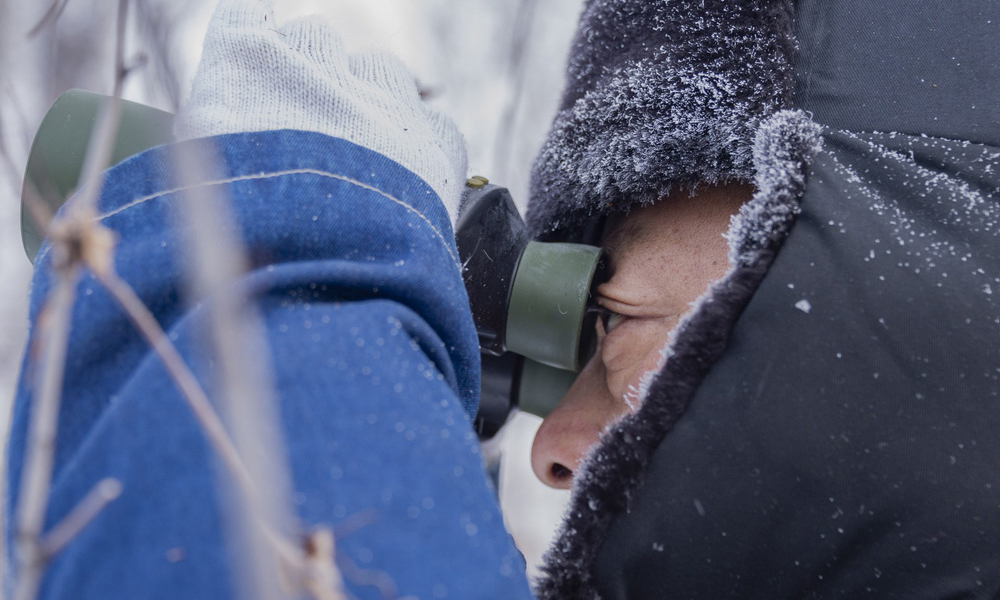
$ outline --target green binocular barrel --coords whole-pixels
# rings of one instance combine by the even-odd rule
[[[601,256],[601,248],[579,244],[530,242],[525,249],[516,273],[509,305],[506,342],[508,350],[525,357],[517,386],[517,402],[519,410],[544,418],[555,408],[571,387],[578,372],[592,352],[593,319],[588,317],[592,284]]]
[[[525,249],[518,266],[510,299],[507,326],[507,349],[540,363],[565,370],[578,371],[581,365],[582,353],[586,352],[587,309],[590,303],[591,287],[601,255],[601,248],[579,244],[529,242]]]
[[[547,417],[556,407],[569,390],[576,378],[577,372],[553,367],[528,359],[523,364],[518,391],[518,410],[543,418]]]
[[[89,144],[102,109],[114,99],[107,96],[81,90],[70,90],[60,96],[46,114],[36,134],[30,150],[22,191],[22,241],[29,259],[34,260],[42,243],[43,237],[29,209],[29,202],[37,202],[53,215],[77,189],[86,160]],[[137,103],[121,100],[117,134],[108,164],[103,167],[109,167],[152,147],[172,141],[173,114]]]

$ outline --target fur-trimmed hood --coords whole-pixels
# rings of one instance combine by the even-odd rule
[[[793,25],[791,0],[760,0],[737,2],[730,0],[588,0],[571,51],[566,88],[557,117],[534,166],[527,220],[536,236],[575,228],[594,215],[627,209],[632,204],[651,204],[677,187],[692,189],[699,185],[753,180],[752,151],[756,129],[764,119],[789,105],[792,93]]]

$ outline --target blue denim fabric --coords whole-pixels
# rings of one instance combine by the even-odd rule
[[[237,226],[253,264],[241,283],[256,299],[267,332],[295,492],[295,509],[303,527],[337,524],[363,513],[372,522],[338,539],[338,552],[361,569],[387,573],[402,598],[530,598],[523,562],[505,530],[470,423],[476,409],[479,381],[478,350],[448,215],[431,189],[412,173],[379,154],[345,141],[307,132],[281,131],[215,137],[217,170],[206,183],[230,196]],[[218,490],[216,457],[163,367],[99,283],[85,276],[74,313],[48,525],[58,522],[102,477],[120,478],[125,490],[47,569],[43,598],[234,598],[234,567],[223,538],[224,494]],[[197,153],[195,146],[156,147],[111,169],[99,204],[103,223],[119,234],[116,269],[136,290],[205,383],[211,379],[211,365],[198,362],[200,338],[206,328],[206,304],[183,302],[188,241],[178,226],[179,195],[171,172],[170,149]],[[16,399],[9,456],[8,507],[17,499],[33,390],[30,377],[35,359],[28,353]],[[31,318],[33,326],[53,280],[47,246],[43,247],[33,283]],[[347,570],[347,588],[357,599],[382,598],[381,591]]]

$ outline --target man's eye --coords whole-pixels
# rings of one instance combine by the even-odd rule
[[[598,306],[593,309],[598,313],[598,321],[602,330],[603,328],[603,335],[609,334],[624,321],[628,317],[610,310],[602,306]]]
[[[609,334],[620,324],[625,321],[625,316],[612,311],[607,311],[604,321],[605,332]]]

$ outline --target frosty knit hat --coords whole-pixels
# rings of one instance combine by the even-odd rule
[[[766,117],[789,105],[792,93],[793,11],[791,0],[587,0],[571,50],[566,89],[550,133],[534,164],[527,220],[535,236],[564,237],[595,216],[655,202],[676,187],[693,190],[699,185],[753,180],[752,151],[756,128]]]

